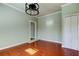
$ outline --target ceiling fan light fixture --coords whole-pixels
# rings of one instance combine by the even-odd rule
[[[39,14],[39,7],[38,3],[26,3],[25,6],[25,11],[28,15],[33,16],[35,16]]]

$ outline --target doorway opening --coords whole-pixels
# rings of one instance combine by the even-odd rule
[[[36,38],[36,22],[35,21],[31,21],[30,23],[31,29],[31,39],[29,40],[35,40]]]

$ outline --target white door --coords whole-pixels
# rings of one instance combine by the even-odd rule
[[[77,27],[78,29],[77,23],[77,19],[78,21],[77,15],[73,15],[72,17],[71,15],[71,35],[72,35],[70,44],[72,44],[72,49],[78,50],[78,31]]]
[[[72,15],[74,16],[65,17],[64,20],[64,27],[63,25],[64,29],[64,37],[63,35],[64,39],[63,37],[64,42],[64,46],[67,48],[78,50],[79,50],[79,42],[78,44],[79,40],[79,33],[78,35],[79,31],[79,27],[78,24],[79,26],[78,15]]]
[[[68,48],[72,48],[71,39],[71,24],[70,26],[71,22],[70,24],[71,21],[71,17],[66,17],[65,16],[64,21],[63,25],[64,23],[63,30],[63,35],[64,35],[63,39],[64,47]]]

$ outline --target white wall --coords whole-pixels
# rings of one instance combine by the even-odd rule
[[[28,42],[29,40],[30,33],[28,32],[30,32],[29,29],[29,20],[31,20],[31,18],[27,16],[27,15],[16,10],[3,4],[0,4],[0,48],[6,47],[12,45],[23,42]]]
[[[61,24],[61,20],[62,16],[61,17],[61,12],[56,12],[56,13],[46,16],[38,18],[38,39],[40,39],[50,41],[62,42],[61,35],[61,28],[62,28]]]

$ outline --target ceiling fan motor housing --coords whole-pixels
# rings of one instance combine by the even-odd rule
[[[30,4],[26,3],[25,6],[25,11],[28,15],[33,16],[35,16],[39,14],[39,7],[38,3],[32,3]]]

